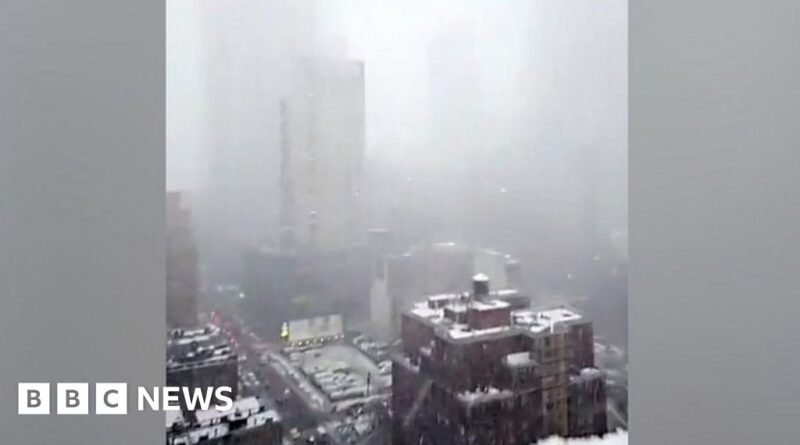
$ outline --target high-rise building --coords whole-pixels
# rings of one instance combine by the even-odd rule
[[[281,148],[280,190],[281,194],[279,222],[281,247],[290,250],[326,251],[346,248],[362,240],[361,203],[362,166],[365,148],[365,109],[364,66],[362,62],[336,59],[305,59],[298,61],[293,72],[291,87],[280,103]]]
[[[398,445],[433,443],[441,445],[481,444],[528,445],[551,435],[581,436],[606,433],[605,383],[601,372],[594,368],[594,340],[592,323],[573,310],[560,308],[537,311],[530,309],[523,300],[506,300],[503,292],[490,292],[486,275],[476,275],[472,292],[431,296],[404,313],[401,320],[402,352],[393,361],[393,444]]]
[[[197,262],[197,251],[192,231],[190,210],[183,204],[181,194],[177,192],[167,192],[166,224],[167,228],[166,237],[166,304],[167,326],[172,327],[194,327],[197,323],[197,302],[199,290]]]
[[[420,204],[426,207],[428,216],[427,239],[433,239],[444,234],[452,238],[474,242],[485,240],[486,227],[482,227],[484,218],[475,217],[474,210],[485,208],[487,199],[485,183],[500,180],[493,177],[492,169],[487,167],[486,148],[498,143],[493,139],[487,139],[487,126],[490,116],[486,116],[478,48],[475,37],[471,33],[461,30],[451,29],[433,36],[426,49],[427,55],[429,115],[428,121],[429,133],[428,143],[430,148],[423,158],[427,169],[433,169],[438,173],[430,178],[427,187],[437,192],[427,193]],[[463,199],[447,199],[454,195]]]
[[[439,153],[430,153],[440,157],[434,160],[441,163],[452,163],[452,154],[459,153],[468,160],[480,146],[479,134],[484,121],[482,114],[481,68],[476,50],[475,40],[471,34],[455,33],[438,34],[432,39],[427,48],[428,90],[431,125],[431,145],[437,148]]]
[[[245,270],[243,280],[243,290],[246,297],[240,302],[247,320],[265,330],[261,333],[268,338],[277,337],[283,324],[294,320],[343,313],[345,325],[350,325],[369,318],[370,273],[371,260],[367,250],[359,247],[353,248],[314,253],[287,252],[269,249],[249,249],[245,255]]]

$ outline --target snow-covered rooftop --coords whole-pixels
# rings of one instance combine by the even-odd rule
[[[477,274],[473,276],[473,281],[480,282],[487,282],[489,281],[489,277],[486,274],[480,273]]]
[[[455,299],[459,296],[458,294],[446,293],[444,294],[439,294],[430,296],[426,299],[429,301],[438,302],[442,302]]]
[[[603,377],[605,375],[604,372],[599,369],[595,368],[583,368],[578,375],[571,377],[571,381],[576,382],[589,381]]]
[[[170,428],[174,425],[179,425],[184,424],[185,420],[181,412],[182,411],[166,411],[166,428]]]
[[[470,303],[470,307],[475,310],[482,311],[500,309],[509,308],[510,304],[507,302],[502,300],[494,299],[495,300],[481,301],[474,301]]]
[[[171,338],[167,340],[168,345],[184,345],[192,343],[202,343],[211,340],[221,333],[221,329],[217,326],[213,324],[209,324],[200,328],[181,330],[182,329],[177,329],[170,331]]]
[[[536,334],[551,331],[564,324],[582,319],[581,315],[574,311],[563,307],[544,310],[521,309],[511,310],[511,318],[508,325],[482,329],[471,329],[462,323],[452,320],[445,316],[445,310],[460,313],[469,309],[479,311],[487,311],[511,308],[511,304],[499,298],[480,300],[465,300],[464,294],[442,294],[429,297],[424,301],[416,303],[409,312],[437,326],[448,327],[444,332],[452,339],[462,339],[498,333],[512,329],[522,329]]]
[[[414,305],[411,310],[411,313],[423,318],[432,319],[432,321],[437,322],[441,318],[443,318],[444,308],[430,308],[427,302],[419,302]]]
[[[509,330],[511,327],[510,325],[481,329],[469,329],[465,324],[454,324],[447,332],[450,338],[457,339],[462,339],[487,335],[501,333]]]
[[[582,316],[575,312],[565,308],[558,308],[541,311],[527,310],[512,311],[512,319],[516,325],[526,328],[532,332],[538,333],[553,329],[559,325],[569,322],[580,320]]]
[[[248,397],[235,400],[232,407],[230,409],[222,411],[213,408],[206,410],[198,410],[195,412],[195,416],[199,424],[206,424],[216,419],[232,417],[235,418],[244,418],[260,410],[261,404],[256,397]]]
[[[494,400],[505,398],[513,395],[513,392],[509,390],[503,390],[493,387],[491,387],[473,391],[466,391],[458,393],[457,396],[459,400],[470,405],[478,403],[482,403]]]
[[[554,436],[537,443],[539,445],[628,445],[628,435],[627,431],[618,431],[620,430],[607,434],[601,438],[596,436],[580,438],[565,438]]]
[[[504,362],[509,366],[515,367],[522,366],[526,366],[534,363],[529,351],[523,351],[525,352],[520,352],[508,354],[504,359]]]

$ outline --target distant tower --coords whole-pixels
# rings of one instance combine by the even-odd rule
[[[512,289],[523,290],[524,286],[522,275],[522,269],[519,261],[513,258],[511,258],[506,261],[505,266],[506,275],[507,279],[507,286]]]
[[[361,240],[361,201],[362,167],[365,148],[365,124],[364,67],[362,62],[336,59],[301,59],[294,67],[291,90],[283,97],[280,106],[281,122],[280,219],[279,223],[281,247],[289,250],[327,251],[348,247]]]
[[[197,251],[191,227],[191,214],[181,201],[181,194],[177,192],[168,192],[167,197],[166,221],[167,225],[166,245],[166,301],[167,327],[190,327],[197,324],[197,301],[199,290],[197,264]]]
[[[379,336],[390,337],[392,328],[393,302],[389,287],[389,278],[390,268],[386,257],[379,257],[374,260],[372,271],[372,280],[370,290],[370,320],[374,327],[378,332]]]
[[[435,160],[439,162],[450,163],[454,152],[469,159],[481,145],[477,137],[483,121],[481,114],[481,90],[480,65],[476,55],[474,39],[470,34],[448,33],[435,36],[429,44],[427,50],[428,76],[428,89],[431,117],[431,143],[437,150],[429,155],[445,157]]]
[[[473,218],[474,209],[482,207],[483,195],[481,181],[475,178],[485,175],[482,157],[486,150],[485,129],[486,119],[482,112],[481,66],[477,57],[475,39],[471,34],[454,31],[435,35],[427,47],[428,91],[430,119],[429,150],[425,157],[427,165],[457,174],[440,186],[464,198],[438,201],[433,209],[427,210],[435,213],[435,228],[453,238],[464,240],[471,243],[480,241],[480,218]]]

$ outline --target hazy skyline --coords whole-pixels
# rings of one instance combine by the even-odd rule
[[[514,1],[430,1],[255,1],[175,0],[168,2],[167,53],[167,186],[195,193],[201,239],[217,238],[235,251],[243,246],[275,242],[280,157],[279,100],[289,83],[287,68],[296,57],[352,58],[365,62],[366,149],[364,167],[367,208],[365,227],[391,227],[404,242],[455,241],[517,253],[527,269],[541,275],[566,274],[577,253],[591,248],[593,233],[606,240],[613,231],[621,236],[623,253],[627,231],[627,2],[622,0]]]
[[[617,0],[599,1],[511,1],[498,8],[497,2],[432,1],[390,2],[384,1],[294,2],[241,0],[223,3],[192,0],[168,1],[167,67],[168,91],[168,188],[192,189],[204,184],[213,152],[207,133],[215,128],[235,129],[271,146],[278,136],[270,131],[269,114],[277,108],[277,91],[263,84],[273,82],[286,58],[314,55],[352,58],[365,61],[367,100],[367,153],[370,160],[413,168],[424,166],[431,151],[439,158],[463,155],[456,147],[430,147],[429,46],[438,39],[470,40],[479,88],[467,98],[485,119],[482,155],[508,151],[524,161],[552,164],[553,169],[568,161],[572,150],[589,145],[621,175],[626,171],[627,131],[627,2]],[[262,114],[263,122],[244,115],[236,126],[223,121],[208,107],[224,92],[214,88],[214,73],[227,72],[225,93],[236,97],[227,106]],[[231,50],[225,55],[213,53],[222,44]],[[249,139],[243,135],[231,135],[231,139]]]

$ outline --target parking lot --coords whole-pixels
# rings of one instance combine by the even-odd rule
[[[345,402],[353,399],[366,398],[382,392],[391,387],[391,377],[385,368],[380,368],[360,351],[347,344],[331,344],[322,347],[298,351],[288,352],[289,360],[294,368],[300,370],[308,377],[311,382],[323,392],[331,403],[335,404]]]

